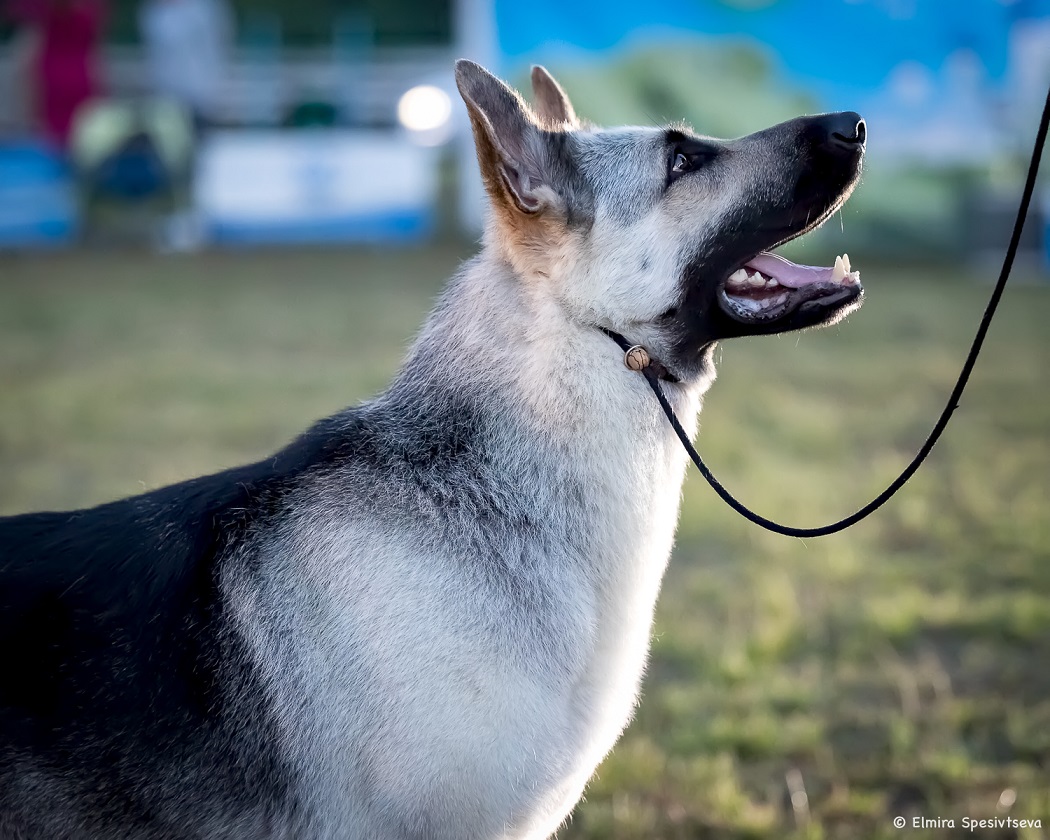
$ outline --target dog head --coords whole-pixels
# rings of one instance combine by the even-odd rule
[[[732,141],[703,137],[681,127],[600,129],[581,123],[564,91],[542,67],[533,68],[534,109],[515,92],[475,63],[459,61],[455,75],[471,119],[481,172],[493,206],[486,240],[536,294],[556,300],[571,320],[586,327],[613,329],[646,346],[679,378],[690,378],[706,370],[716,341],[735,336],[776,333],[834,323],[862,303],[863,290],[847,259],[827,268],[797,265],[768,251],[819,226],[845,202],[859,178],[866,137],[864,120],[850,112],[801,117]]]

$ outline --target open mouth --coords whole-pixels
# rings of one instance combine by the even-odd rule
[[[825,324],[840,318],[856,306],[863,293],[858,271],[852,270],[848,255],[839,256],[832,267],[799,265],[777,254],[762,251],[728,276],[719,290],[720,307],[735,320],[749,324],[771,324],[795,313],[807,315],[806,320]]]

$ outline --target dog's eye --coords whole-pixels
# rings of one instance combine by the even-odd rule
[[[698,170],[710,162],[715,157],[716,152],[713,148],[709,148],[699,143],[691,143],[688,147],[678,146],[674,147],[669,160],[668,185],[679,177]]]

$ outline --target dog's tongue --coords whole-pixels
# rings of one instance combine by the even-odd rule
[[[763,252],[747,263],[745,267],[759,272],[774,279],[780,284],[789,288],[798,288],[818,282],[831,283],[855,282],[859,280],[859,272],[851,271],[848,255],[837,257],[834,267],[821,267],[796,264],[779,255],[767,252]]]

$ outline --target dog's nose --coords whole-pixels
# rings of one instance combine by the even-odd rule
[[[866,126],[862,117],[854,111],[829,114],[819,118],[820,137],[818,143],[825,150],[834,154],[845,156],[852,155],[864,150],[866,139]]]

